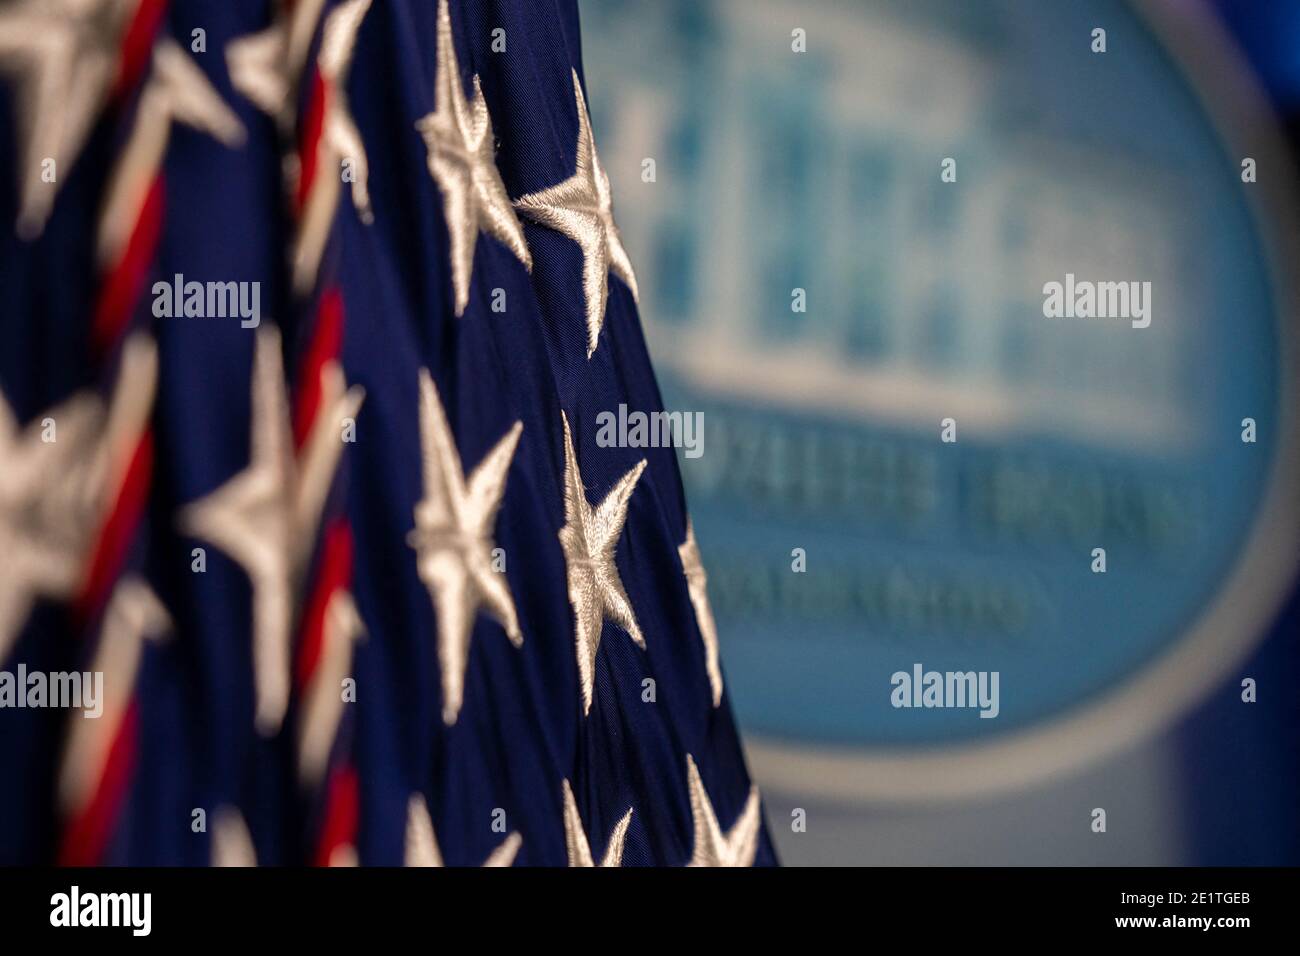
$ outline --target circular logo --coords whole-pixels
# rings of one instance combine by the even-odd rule
[[[704,412],[701,453],[680,460],[720,635],[729,692],[761,777],[851,797],[953,796],[1021,784],[1105,753],[1171,721],[1224,679],[1264,630],[1294,569],[1296,460],[1294,359],[1282,211],[1296,208],[1276,191],[1284,161],[1261,137],[1245,142],[1223,121],[1259,101],[1235,85],[1226,45],[1182,18],[1171,24],[1116,0],[1077,4],[862,3],[701,2],[628,6],[608,0],[583,11],[594,112],[627,246],[637,261],[643,318],[667,408]],[[1182,61],[1217,79],[1211,100]]]

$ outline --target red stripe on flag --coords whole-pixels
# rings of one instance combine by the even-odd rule
[[[84,625],[89,622],[107,597],[122,567],[127,549],[145,507],[151,482],[154,456],[154,437],[151,429],[146,429],[135,449],[113,506],[100,532],[86,579],[75,605],[76,618]]]
[[[297,683],[300,688],[308,685],[319,663],[324,650],[323,645],[325,619],[330,601],[336,591],[349,587],[352,573],[353,543],[350,528],[345,519],[340,518],[331,523],[323,537],[316,583],[304,608],[303,629],[296,670]]]
[[[92,866],[100,864],[126,794],[135,762],[138,739],[139,716],[137,703],[133,700],[124,714],[93,796],[86,805],[75,812],[64,833],[58,856],[58,864],[64,866]]]
[[[119,99],[125,96],[141,78],[150,60],[154,41],[160,24],[167,9],[169,0],[140,0],[134,16],[123,38],[118,73],[113,92],[114,99]]]
[[[304,207],[318,171],[318,147],[321,139],[328,102],[332,92],[318,68],[312,66],[311,85],[306,113],[302,123],[299,146],[301,174],[297,199],[299,212]]]
[[[160,237],[165,203],[165,184],[161,173],[153,181],[127,245],[120,259],[106,276],[97,301],[91,332],[92,342],[97,355],[104,356],[123,334],[141,294]]]
[[[330,779],[325,816],[314,862],[316,866],[328,866],[335,851],[344,846],[355,845],[358,821],[359,786],[356,771],[351,765],[346,765],[333,773]]]
[[[337,358],[341,352],[344,309],[341,293],[337,287],[331,287],[324,292],[320,299],[313,337],[300,362],[293,422],[295,447],[301,449],[311,431],[321,402],[321,369],[328,362]]]
[[[91,866],[100,864],[128,790],[136,760],[139,726],[138,703],[133,699],[124,712],[90,801],[74,811],[64,830],[56,861],[62,866]],[[141,292],[160,237],[164,208],[164,182],[161,173],[153,180],[122,256],[107,274],[100,289],[90,330],[92,347],[96,355],[103,358],[123,336]],[[100,531],[83,588],[73,608],[83,627],[99,609],[120,571],[131,536],[144,510],[152,475],[154,447],[152,430],[146,429],[136,446],[110,513]],[[121,102],[134,88],[148,67],[157,34],[170,0],[140,0],[122,42],[113,99]]]

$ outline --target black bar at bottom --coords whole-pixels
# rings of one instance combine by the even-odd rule
[[[744,936],[780,928],[815,932],[846,929],[858,934],[888,925],[923,928],[924,938],[1030,939],[1104,935],[1180,939],[1196,934],[1225,943],[1260,930],[1279,932],[1295,924],[1297,869],[1173,869],[900,868],[737,871],[623,870],[619,871],[366,869],[344,870],[19,869],[0,869],[0,931],[6,940],[77,935],[82,941],[147,938],[178,942],[259,941],[272,938],[329,944],[345,939],[392,939],[395,933],[410,933],[413,941],[450,940],[462,933],[488,941],[518,934],[535,942],[567,936],[590,937],[602,923],[624,924],[647,944],[675,948],[682,941],[680,926],[700,922]]]

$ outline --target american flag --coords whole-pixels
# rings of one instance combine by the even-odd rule
[[[0,710],[0,864],[744,865],[776,862],[731,714],[702,567],[672,448],[600,447],[595,417],[620,405],[650,413],[663,408],[638,320],[634,261],[620,240],[588,110],[574,0],[9,0],[0,6],[0,672],[15,674],[103,673],[102,714],[10,703]]]

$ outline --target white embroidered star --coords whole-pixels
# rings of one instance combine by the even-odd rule
[[[417,552],[419,574],[428,589],[437,615],[438,653],[442,682],[444,723],[454,725],[462,704],[465,673],[476,612],[481,604],[501,625],[516,648],[523,642],[506,576],[493,569],[493,529],[504,492],[509,468],[523,425],[517,421],[487,454],[466,481],[457,448],[434,382],[426,369],[420,369],[420,418],[424,495],[415,508],[415,527],[407,539]]]
[[[758,788],[752,785],[746,803],[730,829],[723,833],[693,758],[688,753],[687,760],[689,794],[694,832],[694,849],[688,865],[692,867],[745,867],[752,866],[757,850],[761,818]]]
[[[293,618],[295,592],[314,539],[316,525],[342,450],[340,422],[357,414],[365,393],[359,386],[344,390],[341,370],[331,361],[322,371],[322,402],[310,433],[295,462],[278,330],[265,324],[259,328],[254,354],[251,394],[252,412],[250,461],[247,468],[204,497],[182,508],[179,521],[182,531],[215,544],[245,568],[253,589],[253,631],[257,729],[266,736],[278,731],[288,702],[290,679],[290,630]]]
[[[0,70],[16,75],[14,104],[22,153],[18,232],[23,239],[34,239],[44,230],[58,189],[81,150],[117,78],[120,55],[118,40],[135,6],[130,0],[23,0],[0,8]],[[42,179],[46,159],[54,161],[53,180]]]
[[[477,74],[473,76],[474,94],[472,101],[467,100],[462,84],[451,28],[447,0],[439,0],[435,92],[436,109],[415,124],[425,139],[428,151],[428,167],[443,196],[444,218],[448,229],[455,314],[461,316],[467,304],[474,253],[480,228],[500,241],[530,270],[533,260],[495,163],[493,127]]]
[[[191,57],[172,39],[164,38],[155,45],[153,53],[153,70],[141,93],[132,130],[111,177],[100,222],[98,252],[101,263],[113,263],[130,238],[151,185],[163,161],[173,122],[179,122],[209,134],[228,147],[233,148],[242,144],[246,135],[242,124]]]
[[[283,132],[288,132],[293,124],[296,94],[315,31],[325,0],[290,0],[284,3],[271,25],[262,31],[231,41],[227,48],[227,63],[232,86],[278,122]]]
[[[316,146],[317,176],[303,206],[292,257],[295,290],[302,294],[311,288],[329,235],[343,181],[341,163],[348,161],[353,204],[363,223],[373,219],[368,190],[368,159],[364,144],[352,118],[345,90],[357,33],[373,0],[346,0],[333,8],[325,20],[316,63],[321,77],[328,87],[322,130]],[[299,85],[324,0],[300,0],[285,7],[269,28],[231,42],[226,53],[232,85],[276,121],[284,135],[292,130]],[[297,157],[286,157],[286,180],[295,192],[301,171]]]
[[[414,793],[408,801],[408,814],[405,835],[405,867],[445,867],[430,817],[423,797]],[[512,865],[522,843],[522,837],[517,833],[510,833],[499,847],[492,851],[482,867],[508,867]]]
[[[513,203],[520,214],[540,224],[561,232],[579,244],[583,255],[583,283],[588,334],[588,359],[595,352],[603,324],[608,294],[608,274],[611,270],[626,283],[635,299],[638,295],[636,279],[613,218],[610,184],[597,156],[585,99],[575,70],[572,75],[579,125],[574,174],[561,183],[519,198]]]
[[[595,863],[568,779],[562,782],[564,805],[564,819],[566,835],[566,845],[570,867],[595,867]],[[627,831],[634,811],[630,808],[617,823],[611,832],[605,853],[600,863],[600,867],[620,867]]]
[[[711,687],[713,707],[719,707],[722,698],[723,682],[720,668],[718,642],[715,622],[707,594],[707,576],[702,563],[692,524],[688,518],[686,539],[678,548],[688,586],[689,595],[696,614],[697,622],[705,649],[706,667]]]
[[[54,484],[85,459],[86,449],[94,442],[103,422],[103,408],[95,397],[80,392],[38,418],[21,431],[5,399],[0,395],[0,482],[0,553],[5,554],[5,571],[0,577],[0,662],[6,658],[37,597],[64,599],[72,597],[78,585],[90,531],[84,510],[67,507],[69,498]],[[52,419],[56,441],[46,441],[41,437]]]
[[[566,522],[559,535],[566,562],[569,599],[574,609],[576,651],[585,715],[591,711],[596,655],[599,647],[604,618],[608,617],[624,629],[643,651],[646,645],[615,565],[615,549],[624,524],[630,497],[646,464],[644,459],[625,474],[594,510],[587,501],[566,416],[562,414],[564,431],[565,469],[564,499]]]
[[[108,501],[117,492],[152,409],[157,369],[156,349],[148,337],[134,334],[125,342],[113,394],[108,410],[96,394],[80,391],[43,414],[21,431],[2,393],[0,397],[0,529],[0,554],[5,554],[5,571],[0,576],[0,661],[4,661],[37,596],[64,601],[73,597],[82,583],[86,557]]]
[[[301,293],[309,290],[315,278],[333,220],[342,183],[342,162],[349,163],[352,202],[361,221],[368,224],[373,221],[368,185],[368,159],[363,141],[352,117],[345,88],[358,30],[373,0],[346,0],[329,12],[324,24],[317,62],[321,76],[329,87],[321,133],[317,146],[317,166],[319,173],[303,210],[293,261],[295,288]]]

